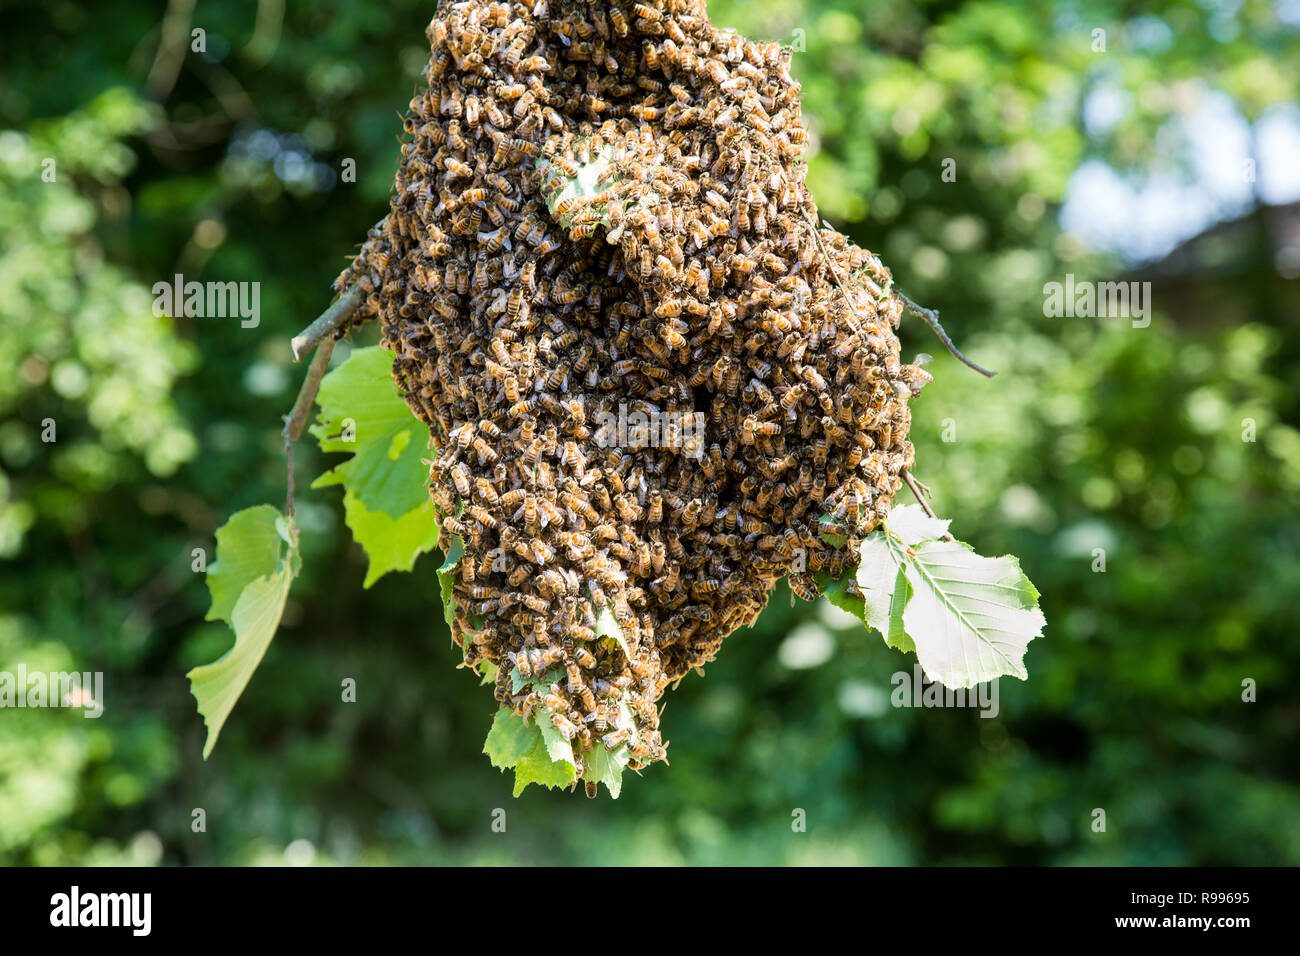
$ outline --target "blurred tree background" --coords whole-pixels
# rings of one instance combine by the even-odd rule
[[[715,0],[714,23],[791,44],[812,135],[809,181],[826,217],[883,258],[909,296],[942,310],[950,334],[999,377],[984,381],[949,358],[920,324],[904,320],[904,353],[936,352],[935,381],[912,406],[918,471],[957,533],[985,554],[1016,553],[1040,590],[1049,628],[1027,654],[1029,682],[1001,681],[1000,713],[891,707],[891,674],[914,664],[822,602],[793,606],[783,585],[754,629],[733,634],[706,678],[685,679],[664,715],[672,762],[630,780],[618,802],[530,789],[519,801],[480,751],[494,708],[489,691],[459,669],[440,613],[433,555],[363,591],[364,558],[348,536],[336,491],[299,492],[305,562],[281,630],[208,760],[185,670],[218,656],[233,639],[223,624],[202,622],[209,596],[190,558],[231,511],[284,496],[280,425],[303,370],[290,364],[287,340],[327,304],[330,282],[386,207],[403,111],[427,57],[428,0],[113,4],[53,0],[6,10],[0,63],[0,670],[104,670],[106,713],[97,721],[70,710],[0,711],[0,862],[731,863],[1300,864],[1300,701],[1292,686],[1300,661],[1300,230],[1294,210],[1261,193],[1238,159],[1226,172],[1244,191],[1218,199],[1197,175],[1199,116],[1216,103],[1253,145],[1298,110],[1300,7],[1294,0],[923,2],[900,0]],[[1080,176],[1097,168],[1134,191],[1172,182],[1229,226],[1140,260],[1118,242],[1088,242],[1062,212],[1096,205]],[[1043,283],[1075,279],[1152,278],[1157,294],[1152,325],[1043,316]],[[261,282],[262,323],[246,330],[234,319],[155,319],[150,286],[179,272],[188,278]],[[1152,221],[1138,204],[1102,224],[1132,238]],[[324,463],[301,443],[299,489]],[[339,703],[342,678],[358,680],[358,703]],[[490,832],[492,808],[508,808],[508,833]],[[807,810],[808,833],[791,833],[793,809]],[[190,52],[192,29],[205,30],[206,53]],[[1242,702],[1243,680],[1258,683],[1258,701]]]

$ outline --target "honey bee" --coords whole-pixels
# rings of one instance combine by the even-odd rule
[[[603,735],[601,739],[606,749],[610,751],[616,750],[619,746],[629,739],[631,735],[630,729],[626,728],[621,728]]]
[[[550,647],[540,649],[534,648],[528,653],[534,673],[541,675],[556,665],[563,663],[564,653],[560,648]],[[545,704],[552,709],[563,709],[562,705],[558,706],[552,701]],[[558,695],[559,688],[555,685],[551,685],[551,692]]]
[[[486,527],[492,529],[496,529],[498,525],[497,519],[483,508],[477,505],[470,505],[467,509],[467,513],[475,520]]]
[[[556,728],[566,741],[571,741],[579,732],[577,726],[561,713],[553,712],[550,718],[554,727]]]
[[[444,166],[447,170],[447,175],[449,179],[460,178],[469,178],[473,176],[473,169],[466,163],[453,157],[445,157]]]
[[[698,580],[691,585],[691,593],[697,596],[701,596],[713,593],[717,591],[722,584],[717,578],[707,578],[709,579]]]
[[[468,498],[471,493],[470,473],[468,467],[462,463],[458,463],[450,470],[456,490],[464,497]]]
[[[531,555],[534,563],[543,566],[551,562],[555,556],[555,552],[552,548],[539,538],[534,538],[531,542]]]
[[[551,683],[549,691],[542,691],[541,705],[555,715],[567,713],[568,709],[568,702],[560,693],[560,688]],[[537,671],[537,662],[533,661],[533,670]]]
[[[660,333],[661,337],[669,348],[677,349],[686,347],[687,341],[682,334],[671,326],[666,325],[661,328]]]
[[[501,501],[492,483],[489,479],[482,477],[477,477],[474,482],[474,489],[479,499],[491,506],[497,506]]]
[[[518,671],[521,677],[526,678],[533,676],[534,670],[528,652],[521,651],[516,653],[512,652],[507,655],[508,658]]]
[[[808,386],[802,382],[787,389],[780,399],[780,408],[790,414],[793,413],[794,406],[802,399],[807,392]]]
[[[664,749],[662,746],[656,748],[651,746],[648,742],[637,740],[628,742],[627,747],[629,755],[636,761],[644,761],[662,756]]]

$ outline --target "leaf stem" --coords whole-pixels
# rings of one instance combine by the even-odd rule
[[[919,483],[908,471],[904,470],[900,474],[904,481],[913,493],[926,515],[932,519],[939,520],[922,491]],[[948,541],[955,540],[950,533],[945,532],[941,539]]]

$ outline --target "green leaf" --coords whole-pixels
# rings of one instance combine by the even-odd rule
[[[831,515],[827,514],[823,514],[819,519],[819,538],[830,546],[838,550],[843,548],[847,543],[847,538],[845,535],[822,529],[833,526],[833,520]]]
[[[527,688],[532,685],[532,681],[528,678],[524,677],[516,665],[510,670],[511,686],[511,694],[516,695],[521,693]]]
[[[498,710],[486,740],[484,750],[493,766],[503,770],[515,766],[533,746],[535,736],[540,738],[540,733],[529,727],[522,717],[509,708],[502,707]]]
[[[911,591],[901,568],[897,568],[893,581],[880,572],[863,575],[861,563],[856,578],[831,579],[825,571],[815,574],[818,586],[831,604],[857,617],[866,626],[880,632],[887,645],[907,653],[915,650],[902,625],[902,611]],[[849,586],[852,581],[858,582],[860,595],[850,593]],[[887,582],[876,586],[862,586],[864,577],[874,582]],[[862,547],[864,551],[870,549],[874,543],[870,536]]]
[[[550,719],[550,711],[539,707],[534,712],[534,721],[541,732],[548,757],[553,762],[562,761],[574,766],[576,772],[576,762],[571,743],[565,739]]]
[[[906,653],[914,653],[916,649],[913,641],[906,631],[903,619],[905,609],[913,594],[912,588],[903,569],[900,569],[896,577],[893,593],[891,597],[888,630],[883,632],[887,645]]]
[[[598,639],[608,639],[613,641],[622,651],[626,660],[631,657],[622,629],[608,604],[596,614],[596,623],[595,632]]]
[[[859,552],[859,564],[855,578],[862,596],[864,621],[884,637],[887,645],[907,653],[915,650],[914,644],[905,632],[903,621],[903,612],[912,592],[903,568],[906,551],[899,541],[882,531],[875,531],[864,540]]]
[[[215,662],[193,668],[187,676],[199,710],[208,728],[204,759],[212,752],[225,722],[269,646],[281,619],[291,582],[301,567],[293,521],[268,504],[236,512],[217,532],[217,558],[207,572],[207,582],[213,601],[207,620],[225,619],[235,632],[235,642],[231,649]]]
[[[429,551],[438,543],[438,518],[427,496],[427,469],[422,460],[429,442],[429,429],[414,416],[392,385],[392,354],[376,347],[354,350],[346,362],[325,376],[319,394],[321,421],[312,428],[323,451],[352,453],[352,457],[319,477],[312,487],[344,485],[345,521],[368,555],[368,570],[363,586],[367,588],[390,570],[410,571],[419,555]]]
[[[254,580],[272,574],[280,563],[281,545],[286,539],[278,526],[284,515],[271,505],[260,505],[234,513],[216,533],[216,560],[208,567],[205,578],[213,601],[205,620],[224,620],[233,626],[232,616],[243,590]]]
[[[231,623],[236,635],[235,645],[216,662],[194,668],[187,675],[199,711],[204,717],[208,732],[203,754],[206,760],[214,747],[226,720],[267,650],[281,619],[293,576],[286,562],[272,574],[258,578],[244,588],[234,608]]]
[[[345,520],[355,539],[365,549],[368,559],[368,568],[363,587],[367,588],[389,571],[411,571],[419,555],[430,551],[438,544],[439,530],[432,502],[427,499],[424,504],[395,520],[383,512],[368,510],[355,493],[349,488],[344,495]]]
[[[570,763],[563,761],[553,761],[547,753],[543,737],[534,729],[537,734],[535,747],[514,766],[515,782],[512,795],[517,797],[532,783],[551,789],[572,786],[576,781],[576,768]]]
[[[621,792],[622,773],[630,758],[626,746],[621,745],[612,752],[607,750],[598,739],[592,750],[584,756],[584,779],[605,784],[612,798],[617,799]]]
[[[553,217],[558,206],[565,200],[578,200],[591,199],[609,185],[606,181],[612,165],[612,150],[606,146],[590,163],[578,166],[577,177],[567,177],[545,158],[539,158],[534,164],[542,172],[543,181],[554,175],[565,181],[565,185],[547,200],[548,210]],[[564,215],[555,219],[566,230],[572,226],[572,215]],[[603,221],[608,224],[607,218]]]
[[[342,484],[371,512],[380,512],[397,521],[427,502],[429,428],[415,417],[404,400],[398,395],[392,379],[393,354],[377,346],[353,350],[347,361],[323,377],[319,393],[320,421],[311,428],[324,453],[349,453],[353,456],[319,477],[312,488]]]
[[[551,683],[556,683],[564,678],[563,668],[553,668],[541,675],[536,675],[530,678],[525,678],[516,666],[511,668],[512,694],[518,695],[528,688],[548,688]]]
[[[1013,557],[986,558],[975,554],[969,546],[956,541],[928,541],[917,545],[903,568],[914,593],[903,611],[904,627],[916,645],[918,659],[927,675],[951,688],[966,687],[1005,675],[1027,678],[1023,660],[1029,640],[1040,636],[1046,620],[1037,606],[1038,593]]]
[[[437,572],[440,584],[440,590],[444,611],[444,618],[449,628],[453,625],[454,617],[454,578],[451,572],[455,569],[465,552],[464,541],[458,536],[452,536],[450,545],[446,548],[446,556],[444,562]]]
[[[871,626],[865,615],[862,598],[848,592],[849,578],[832,579],[826,571],[819,571],[813,575],[820,591],[825,595],[831,604],[844,610],[862,620],[864,624]]]
[[[518,797],[529,784],[535,783],[550,788],[571,786],[576,780],[576,767],[570,762],[553,760],[548,751],[546,741],[540,728],[525,722],[523,718],[510,709],[504,707],[498,710],[483,749],[493,766],[503,770],[513,768],[515,772],[514,796]]]

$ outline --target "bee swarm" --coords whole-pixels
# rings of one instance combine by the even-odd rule
[[[896,329],[903,306],[879,260],[818,222],[802,156],[807,139],[787,50],[715,29],[701,1],[512,3],[471,0],[441,4],[429,33],[428,91],[412,99],[391,209],[335,286],[362,286],[357,322],[379,318],[397,382],[437,446],[429,477],[444,534],[462,537],[466,552],[455,569],[455,636],[470,666],[487,660],[498,667],[496,697],[519,713],[547,719],[572,744],[579,765],[593,747],[626,748],[633,769],[665,756],[656,703],[670,683],[716,656],[724,636],[756,619],[777,579],[788,574],[796,593],[816,596],[811,572],[841,576],[862,538],[882,518],[913,459],[907,401],[929,378],[921,368],[901,364]],[[610,435],[612,420],[667,423],[655,429]],[[597,162],[604,168],[591,191],[572,187]],[[603,637],[612,616],[628,651]],[[703,415],[700,432],[678,426],[696,413]]]

